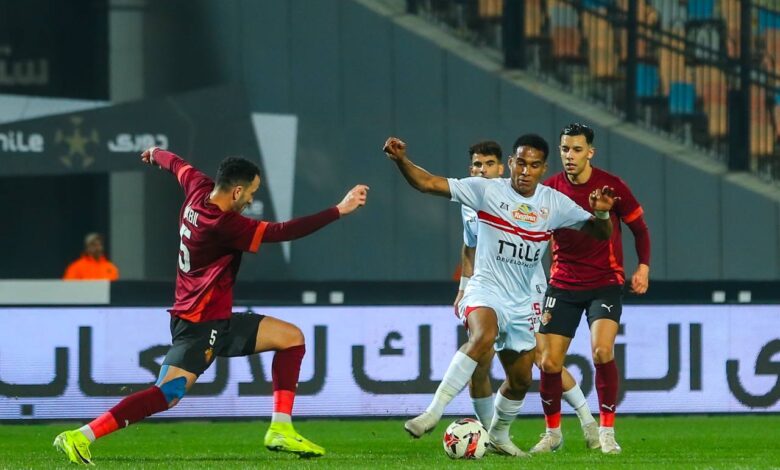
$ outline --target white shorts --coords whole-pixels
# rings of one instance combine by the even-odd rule
[[[494,297],[477,293],[472,291],[467,293],[462,299],[458,306],[459,317],[465,324],[466,318],[466,309],[480,307],[488,307],[495,311],[498,322],[498,335],[495,340],[494,348],[496,351],[509,350],[520,352],[529,351],[536,346],[534,319],[533,311],[530,306],[520,309],[526,311],[509,310],[500,303]]]

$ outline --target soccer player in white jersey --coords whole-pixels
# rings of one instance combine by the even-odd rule
[[[499,453],[516,456],[527,456],[509,439],[509,428],[520,409],[531,380],[531,369],[534,359],[535,341],[531,300],[531,281],[554,229],[561,228],[579,229],[599,239],[608,239],[613,228],[608,213],[614,203],[612,188],[606,187],[594,190],[590,197],[591,208],[597,213],[596,218],[559,192],[538,184],[547,167],[544,138],[534,135],[527,135],[520,139],[521,144],[509,160],[510,178],[487,179],[483,178],[450,179],[433,175],[416,165],[408,158],[405,143],[394,136],[387,139],[383,151],[392,159],[411,186],[420,191],[446,197],[476,210],[479,221],[475,268],[473,277],[466,287],[459,312],[470,332],[469,340],[455,354],[428,408],[420,415],[406,422],[404,427],[413,437],[420,437],[434,428],[440,419],[447,404],[463,389],[482,358],[495,346],[507,377],[496,395],[494,416],[489,431],[491,445]]]
[[[490,374],[493,356],[491,349],[491,354],[486,355],[478,364],[469,382],[469,393],[476,416],[480,422],[487,427],[492,423],[494,400]],[[565,366],[562,370],[563,384],[563,398],[575,411],[580,420],[587,448],[599,448],[599,440],[598,425],[593,417],[584,394]],[[463,238],[464,242],[461,253],[461,275],[459,289],[454,302],[455,311],[458,316],[458,307],[470,278],[473,274],[477,240],[478,219],[476,211],[465,205],[461,205],[463,228]],[[483,141],[473,144],[468,150],[470,164],[468,169],[470,176],[478,176],[491,179],[503,176],[504,170],[501,145],[493,141]],[[532,309],[536,315],[534,325],[537,331],[540,323],[541,308],[547,284],[543,266],[539,264],[531,282]],[[518,139],[513,146],[514,151],[523,141]],[[540,359],[537,352],[536,365]],[[546,154],[549,149],[541,149]]]

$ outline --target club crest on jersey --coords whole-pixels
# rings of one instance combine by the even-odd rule
[[[537,222],[538,216],[533,207],[524,203],[519,205],[516,209],[512,211],[512,216],[517,220],[528,223],[532,224]]]
[[[545,207],[543,207],[539,210],[539,214],[543,219],[547,219],[549,215],[549,209]]]

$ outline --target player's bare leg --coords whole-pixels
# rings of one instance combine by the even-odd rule
[[[492,309],[485,307],[480,307],[471,311],[466,319],[470,334],[468,341],[460,347],[454,356],[431,402],[426,411],[416,417],[405,422],[404,428],[412,437],[417,438],[433,430],[443,414],[445,408],[466,385],[476,369],[479,362],[487,355],[492,354],[493,345],[498,332],[498,324],[496,314]]]
[[[469,383],[469,391],[475,413],[478,419],[486,428],[490,426],[493,417],[494,401],[492,386],[490,378],[490,371],[494,354],[492,351],[480,360],[473,374]]]
[[[566,367],[563,367],[561,371],[562,385],[562,398],[573,408],[579,419],[585,442],[587,448],[595,449],[600,447],[598,425],[593,416],[586,399],[581,389],[576,381]],[[542,370],[541,363],[544,348],[546,344],[543,335],[536,333],[537,347],[535,358],[535,364],[540,371]],[[537,444],[531,451],[532,453],[547,452],[546,448],[554,446]],[[546,432],[541,436],[544,441]]]
[[[545,433],[542,434],[541,439],[531,450],[532,453],[554,452],[563,445],[563,439],[560,427],[561,415],[561,400],[563,392],[562,373],[565,356],[572,338],[554,334],[537,334],[538,347],[542,350],[540,365],[541,365],[540,396],[545,416],[546,428]]]
[[[595,382],[599,400],[600,422],[599,434],[602,452],[609,454],[619,454],[621,449],[615,440],[614,423],[617,402],[618,382],[618,373],[614,358],[614,345],[619,326],[614,320],[603,318],[594,321],[591,326],[591,349],[596,372]]]
[[[256,340],[255,352],[276,351],[273,359],[272,371],[274,408],[271,424],[265,435],[264,444],[269,450],[288,452],[304,457],[318,457],[325,454],[325,449],[298,434],[292,424],[292,412],[302,359],[305,353],[305,340],[303,334],[298,327],[290,323],[271,317],[265,317],[259,324]]]
[[[496,394],[495,405],[495,413],[489,430],[490,446],[499,454],[518,457],[527,457],[528,455],[516,446],[511,440],[509,433],[510,427],[523,405],[525,396],[532,380],[531,371],[535,354],[535,350],[520,352],[509,350],[502,350],[498,354],[506,375],[506,379]]]
[[[163,366],[158,381],[154,386],[126,397],[115,406],[94,420],[78,429],[64,432],[56,436],[53,446],[59,451],[65,453],[72,463],[91,465],[91,453],[89,447],[94,441],[113,432],[126,427],[147,417],[175,406],[196,381],[196,375],[182,369],[171,366]]]

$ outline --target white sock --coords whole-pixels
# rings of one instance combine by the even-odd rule
[[[84,435],[88,438],[90,442],[95,442],[96,438],[93,431],[89,426],[90,425],[85,425],[78,429]]]
[[[599,433],[610,433],[614,434],[614,427],[610,427],[600,426],[599,429]]]
[[[592,414],[586,399],[579,385],[575,383],[574,387],[567,391],[563,392],[562,397],[575,411],[582,425],[585,425],[595,421]]]
[[[440,419],[447,404],[449,404],[467,384],[476,368],[478,363],[462,352],[457,351],[454,356],[434,396],[433,400],[426,411],[438,419]]]
[[[475,413],[479,421],[486,427],[490,426],[493,418],[494,404],[494,398],[491,394],[491,396],[480,398],[472,398],[472,402]]]
[[[272,420],[271,418],[272,423],[291,423],[292,421],[291,415],[285,413],[273,412],[272,415]]]
[[[490,438],[500,443],[509,441],[509,428],[524,404],[524,400],[511,400],[503,396],[500,391],[496,393],[495,404],[495,413],[489,430]]]

